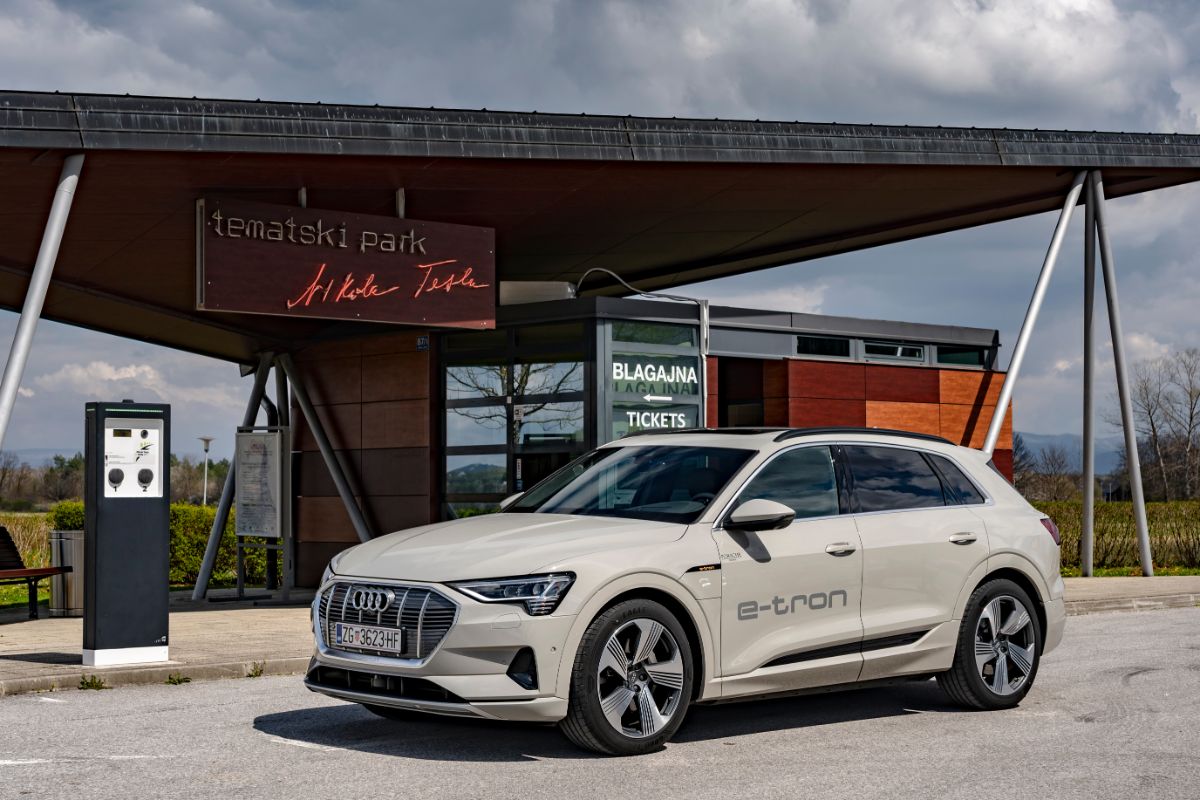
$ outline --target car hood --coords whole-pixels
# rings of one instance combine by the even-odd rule
[[[478,516],[398,531],[347,550],[337,564],[337,575],[435,582],[521,575],[595,552],[663,543],[678,539],[686,531],[686,525],[639,520],[549,514],[505,513]]]

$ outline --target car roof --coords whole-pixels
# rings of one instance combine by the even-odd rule
[[[942,437],[928,434],[890,429],[845,426],[841,427],[816,427],[808,428],[762,427],[699,428],[668,431],[641,431],[628,434],[610,445],[668,445],[715,446],[735,448],[753,448],[761,450],[773,450],[804,439],[813,438],[827,439],[834,438],[856,441],[882,443],[888,442],[905,443],[917,446],[926,446],[931,443],[954,449],[960,449],[958,445]]]

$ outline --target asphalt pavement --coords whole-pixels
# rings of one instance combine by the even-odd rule
[[[461,721],[392,722],[376,718],[361,708],[308,693],[296,677],[274,677],[21,695],[0,699],[0,792],[2,798],[296,798],[423,797],[458,798],[802,798],[806,797],[901,798],[1198,798],[1200,789],[1200,607],[1101,614],[1070,618],[1065,643],[1045,659],[1033,690],[1019,709],[1008,712],[963,712],[948,705],[934,683],[693,709],[677,739],[657,754],[632,758],[598,758],[576,750],[553,728]]]

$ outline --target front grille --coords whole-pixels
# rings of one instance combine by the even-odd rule
[[[364,694],[371,694],[386,698],[466,704],[465,700],[432,682],[421,678],[395,676],[322,666],[315,666],[307,673],[308,682],[319,688],[346,689]]]
[[[452,601],[435,591],[426,588],[362,583],[336,582],[322,593],[318,610],[322,639],[329,648],[394,658],[415,659],[425,658],[437,648],[455,622],[458,608]],[[352,623],[405,630],[405,650],[401,653],[336,645],[331,641],[333,626],[337,622]],[[350,593],[357,588],[391,590],[395,595],[395,600],[381,612],[359,611],[350,606]]]

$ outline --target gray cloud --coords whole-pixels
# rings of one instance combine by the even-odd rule
[[[1082,129],[1194,131],[1200,129],[1200,16],[1191,0],[956,0],[937,4],[915,0],[518,0],[297,2],[228,0],[165,3],[154,0],[6,0],[0,20],[0,71],[10,88],[600,113]],[[1054,221],[1041,216],[691,287],[693,291],[752,302],[775,293],[829,313],[998,327],[1010,352]],[[1193,311],[1200,300],[1200,233],[1192,222],[1200,211],[1200,190],[1186,187],[1111,203],[1126,326],[1139,347],[1198,345]],[[1018,427],[1048,433],[1078,428],[1080,235],[1078,220],[1043,315],[1018,396]],[[58,326],[40,330],[30,378],[102,362],[116,369],[148,365],[191,406],[187,435],[231,429],[237,416],[188,396],[187,387],[234,386],[231,367]],[[46,432],[34,428],[49,414],[60,431],[74,430],[83,396],[67,386],[52,391],[27,382],[37,396],[20,398],[8,446],[33,448]],[[0,330],[12,331],[12,316],[4,317]]]

